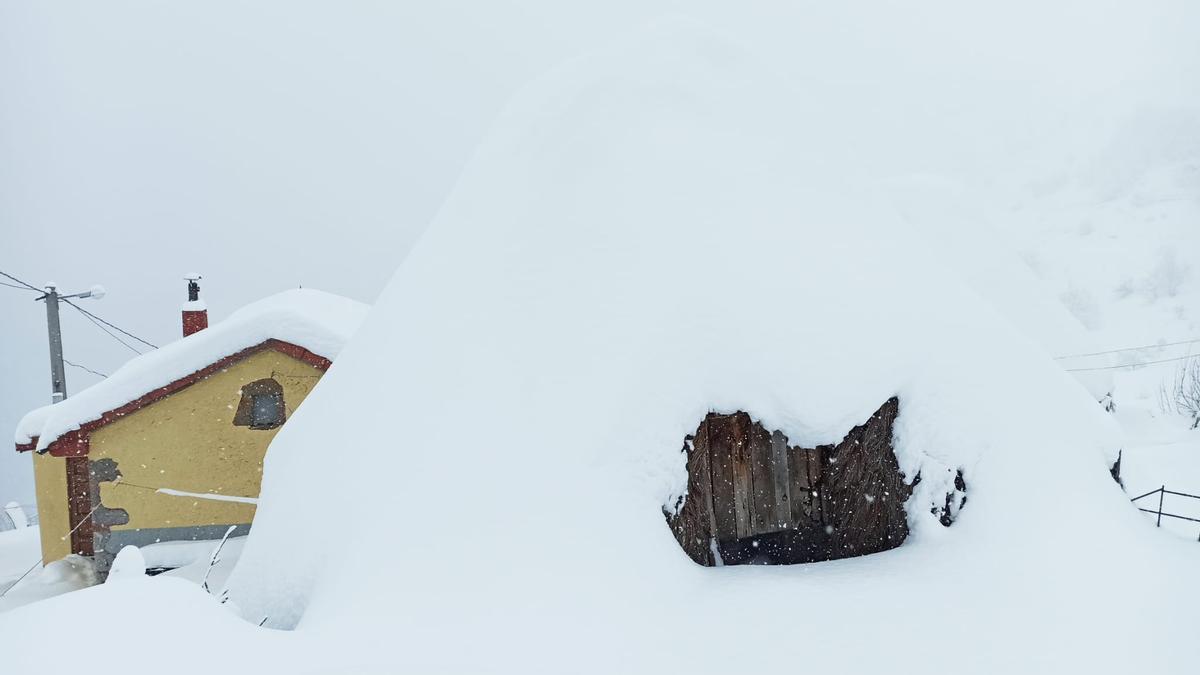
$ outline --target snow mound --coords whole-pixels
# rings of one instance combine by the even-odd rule
[[[95,586],[43,600],[0,614],[0,633],[3,637],[5,673],[26,674],[70,672],[63,660],[78,652],[55,649],[47,635],[72,617],[88,622],[89,634],[78,639],[96,648],[92,653],[103,654],[104,646],[127,644],[135,629],[139,642],[135,658],[100,658],[89,671],[125,675],[129,673],[170,673],[174,675],[206,675],[215,672],[242,673],[273,672],[273,664],[288,655],[273,648],[272,632],[261,631],[229,614],[217,600],[193,583],[180,579],[141,576],[116,583]],[[195,642],[202,637],[220,646],[211,654],[198,654]]]
[[[125,546],[118,553],[114,560],[106,583],[123,582],[144,577],[147,569],[146,561],[140,549],[135,546]]]
[[[1191,639],[1178,615],[1200,598],[1192,569],[1199,553],[1155,536],[1107,472],[1118,449],[1114,426],[1087,392],[960,278],[960,271],[853,175],[833,177],[821,128],[806,126],[807,111],[823,103],[795,92],[743,48],[686,22],[669,22],[564,67],[525,90],[508,106],[430,229],[397,273],[372,314],[298,418],[282,430],[269,454],[255,527],[230,582],[231,597],[248,615],[357,654],[420,672],[676,672],[766,668],[797,647],[809,669],[897,670],[984,663],[997,672],[1128,669]],[[894,394],[901,402],[895,432],[901,469],[923,478],[908,505],[912,536],[899,549],[869,557],[792,567],[699,568],[678,549],[661,512],[685,487],[682,440],[709,411],[744,410],[806,447],[837,440]],[[950,529],[929,513],[961,469],[971,500]],[[329,462],[330,449],[352,447],[355,462]],[[1170,595],[1156,587],[1164,577],[1175,579]]]
[[[17,445],[25,445],[37,439],[36,450],[43,450],[64,434],[156,389],[204,368],[225,357],[273,338],[294,344],[332,361],[366,316],[367,306],[354,300],[311,289],[294,289],[279,293],[239,309],[224,320],[194,334],[132,359],[105,380],[76,394],[60,403],[31,411],[19,423],[15,436]]]

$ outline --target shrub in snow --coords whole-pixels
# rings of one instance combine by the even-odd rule
[[[1162,385],[1159,395],[1160,407],[1164,412],[1172,412],[1189,417],[1192,421],[1192,429],[1200,428],[1200,357],[1187,360],[1178,368],[1174,377],[1170,382]]]
[[[958,513],[966,505],[966,495],[967,487],[962,470],[956,470],[953,481],[953,490],[946,493],[945,500],[941,506],[932,508],[930,512],[935,515],[943,526],[949,527],[957,517]],[[919,473],[914,481],[914,485],[922,479]],[[1113,471],[1119,471],[1115,463]]]

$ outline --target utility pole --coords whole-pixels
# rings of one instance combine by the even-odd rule
[[[59,310],[59,295],[54,284],[50,283],[46,287],[46,293],[41,299],[45,300],[46,306],[51,374],[52,394],[51,404],[56,404],[67,398]]]
[[[88,291],[60,297],[55,283],[51,282],[46,284],[46,294],[36,299],[46,301],[47,320],[51,373],[52,395],[51,404],[59,403],[67,398],[59,308],[60,300],[75,298],[90,298],[99,299],[105,296],[105,289],[101,286],[95,285]]]

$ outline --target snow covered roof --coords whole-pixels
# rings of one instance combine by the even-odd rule
[[[101,418],[106,413],[138,399],[241,351],[275,340],[299,347],[325,359],[334,359],[366,315],[369,306],[353,300],[311,289],[293,289],[276,294],[241,308],[219,323],[131,360],[105,380],[59,403],[30,411],[18,425],[14,439],[20,450],[29,450],[36,439],[36,449],[42,451],[64,435]]]

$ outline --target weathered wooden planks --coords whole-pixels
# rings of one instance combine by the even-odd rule
[[[838,445],[809,448],[789,446],[783,433],[769,431],[743,411],[731,414],[709,413],[684,449],[688,454],[688,495],[679,511],[667,517],[682,547],[694,561],[706,565],[716,564],[715,548],[724,563],[765,562],[781,564],[833,559],[884,550],[900,545],[908,533],[903,504],[911,494],[891,447],[892,425],[898,413],[898,399],[892,398],[864,424],[853,429]]]
[[[714,431],[713,427],[717,425],[711,423],[703,426],[697,436],[699,442],[702,438],[708,453],[711,470],[711,489],[714,526],[712,536],[719,540],[737,539],[737,525],[734,480],[734,459],[732,449],[732,430],[723,424]]]
[[[775,528],[781,529],[787,526],[792,520],[792,511],[793,497],[790,476],[790,466],[787,439],[780,431],[773,431],[770,438],[771,469],[775,501]]]
[[[734,511],[737,539],[754,535],[751,516],[753,495],[752,466],[750,448],[750,434],[752,427],[749,416],[744,413],[734,414],[725,424],[729,431],[728,444],[732,456]]]
[[[751,427],[749,442],[749,452],[751,468],[751,500],[750,508],[751,534],[765,533],[774,531],[780,527],[776,497],[774,464],[771,443],[771,434],[755,421]]]

